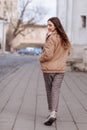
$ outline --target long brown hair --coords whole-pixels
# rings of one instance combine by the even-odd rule
[[[58,17],[51,17],[53,18],[49,18],[48,21],[51,21],[54,25],[56,29],[58,34],[60,35],[62,42],[61,43],[64,49],[68,49],[71,48],[71,45],[67,35],[66,34],[62,25]]]

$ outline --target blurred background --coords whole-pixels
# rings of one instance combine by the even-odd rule
[[[69,57],[67,62],[68,70],[71,69],[77,71],[87,71],[87,1],[77,0],[76,1],[72,0],[43,0],[7,0],[0,0],[0,30],[1,28],[0,35],[0,54],[3,53],[16,53],[24,55],[40,55],[42,51],[42,49],[44,45],[46,32],[47,32],[47,21],[49,18],[54,16],[59,17],[68,36],[72,45],[72,51],[70,56]]]

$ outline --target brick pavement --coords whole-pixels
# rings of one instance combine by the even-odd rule
[[[0,130],[87,130],[87,75],[86,73],[66,72],[63,83],[62,84],[60,98],[58,113],[57,120],[51,127],[47,126],[44,126],[43,122],[47,116],[48,115],[47,104],[44,82],[41,70],[40,69],[39,63],[37,60],[37,62],[29,64],[28,63],[22,66],[14,73],[12,73],[3,79],[0,83]]]

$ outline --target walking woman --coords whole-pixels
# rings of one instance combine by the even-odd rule
[[[45,82],[47,97],[48,104],[48,108],[50,112],[50,114],[46,120],[45,120],[44,124],[47,125],[52,125],[52,124],[56,119],[59,100],[59,96],[61,84],[64,77],[64,74],[66,66],[66,61],[68,56],[70,52],[71,46],[67,36],[59,19],[60,18],[55,17],[51,17],[53,18],[48,19],[48,24],[47,26],[48,30],[46,38],[46,40],[41,57],[40,58],[41,69],[42,69]]]

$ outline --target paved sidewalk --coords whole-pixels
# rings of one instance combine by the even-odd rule
[[[73,73],[67,72],[65,75],[61,90],[60,98],[57,121],[51,126],[44,126],[44,124],[43,123],[48,114],[47,105],[46,95],[45,91],[44,82],[41,70],[40,69],[39,63],[37,60],[37,62],[21,66],[15,73],[12,73],[6,77],[0,83],[0,130],[87,130],[87,74],[85,73],[79,73],[71,72]]]

